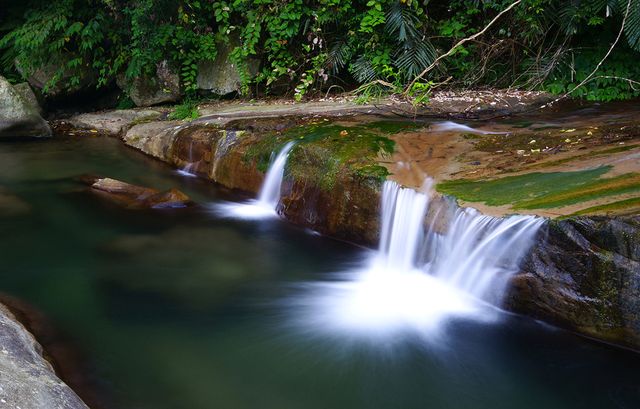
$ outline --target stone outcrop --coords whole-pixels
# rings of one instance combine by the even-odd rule
[[[40,115],[37,109],[29,102],[22,97],[6,79],[0,76],[0,137],[46,137],[51,136],[51,130],[48,124]]]
[[[67,134],[71,133],[75,135],[86,133],[95,133],[101,135],[113,137],[122,137],[126,131],[135,125],[157,120],[164,114],[163,110],[151,109],[127,109],[93,113],[86,113],[77,115],[65,120],[59,120],[51,123],[55,134]]]
[[[169,122],[153,122],[132,127],[123,138],[126,144],[156,158],[180,168],[190,165],[191,172],[214,181],[226,187],[257,194],[264,178],[264,171],[259,169],[256,157],[262,155],[268,158],[271,152],[252,152],[261,136],[233,124],[227,129],[198,124],[180,124]],[[288,219],[298,224],[335,237],[361,243],[373,244],[377,241],[378,229],[379,184],[350,174],[340,174],[332,189],[320,186],[312,180],[311,176],[322,168],[324,162],[333,160],[330,152],[320,153],[311,144],[299,144],[295,155],[311,162],[299,165],[305,171],[294,176],[289,175],[284,179],[280,207],[278,211]]]
[[[6,307],[0,304],[0,406],[11,408],[34,409],[48,408],[63,409],[87,409],[87,407],[77,395],[63,382],[56,375],[50,364],[44,359],[42,348],[30,333],[20,324]]]
[[[507,308],[545,320],[594,338],[640,350],[640,216],[615,218],[593,216],[595,217],[579,217],[549,222],[523,266],[523,272],[514,277],[511,292],[507,300]]]
[[[178,72],[173,68],[169,62],[165,60],[157,64],[155,76],[149,76],[143,75],[132,79],[128,79],[121,75],[117,81],[117,85],[124,91],[125,91],[137,106],[149,106],[179,101],[183,95]]]

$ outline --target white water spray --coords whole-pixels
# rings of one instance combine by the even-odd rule
[[[284,172],[289,153],[296,143],[288,142],[276,156],[270,166],[267,172],[263,183],[258,198],[244,203],[223,203],[216,206],[217,213],[223,216],[250,219],[277,217],[277,208],[281,194],[281,187],[284,176]]]
[[[328,283],[311,283],[302,297],[289,300],[302,314],[299,323],[306,331],[338,333],[351,337],[359,335],[388,337],[400,331],[416,332],[432,340],[438,338],[444,322],[454,317],[462,317],[478,320],[490,320],[496,316],[508,280],[518,269],[520,261],[528,251],[543,220],[530,216],[513,216],[501,219],[482,215],[473,209],[447,208],[442,213],[453,213],[452,217],[442,214],[430,218],[431,224],[425,226],[425,215],[429,207],[429,195],[401,187],[394,182],[385,182],[382,193],[380,247],[370,258],[367,268],[340,275],[341,280]]]

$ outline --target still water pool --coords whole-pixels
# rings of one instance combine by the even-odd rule
[[[368,250],[308,233],[279,220],[235,220],[218,217],[209,207],[216,202],[245,199],[199,179],[182,177],[169,168],[119,144],[117,140],[101,138],[0,143],[0,186],[28,204],[27,212],[0,215],[0,291],[21,298],[45,313],[83,359],[80,392],[94,408],[189,409],[221,408],[238,409],[440,408],[463,409],[640,408],[640,355],[595,343],[525,318],[504,314],[490,322],[459,318],[449,320],[437,340],[430,342],[410,331],[398,331],[392,338],[317,331],[308,311],[298,311],[296,302],[286,302],[314,288],[302,284],[341,280],[333,272],[346,271],[361,263]],[[204,206],[192,209],[141,211],[120,209],[91,195],[74,178],[89,172],[159,189],[178,187]]]

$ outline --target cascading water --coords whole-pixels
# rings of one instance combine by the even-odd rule
[[[485,216],[474,210],[459,208],[453,203],[440,214],[430,217],[431,224],[425,226],[425,216],[429,208],[429,195],[402,187],[388,180],[382,190],[380,247],[369,259],[367,268],[341,274],[336,282],[309,284],[304,296],[288,301],[304,312],[298,323],[313,331],[324,330],[341,332],[351,336],[361,333],[369,335],[388,335],[400,330],[411,330],[432,338],[440,333],[441,323],[452,317],[463,317],[488,320],[495,317],[508,280],[517,270],[521,260],[528,251],[543,219],[530,216],[515,216],[500,218]]]
[[[193,173],[193,170],[196,164],[193,160],[193,141],[190,141],[189,148],[189,154],[188,163],[181,169],[177,170],[177,173],[183,176],[190,177],[197,177],[197,175]]]
[[[216,206],[217,211],[221,216],[253,219],[260,218],[273,217],[277,216],[277,207],[279,203],[281,192],[281,187],[286,163],[291,149],[295,146],[295,142],[288,142],[275,157],[270,166],[267,172],[259,194],[258,199],[251,200],[245,203],[223,203]]]

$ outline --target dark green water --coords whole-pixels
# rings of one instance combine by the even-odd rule
[[[446,335],[435,345],[409,333],[398,334],[392,346],[373,340],[344,339],[334,334],[309,336],[285,324],[296,317],[296,311],[281,307],[279,301],[296,294],[296,282],[330,280],[328,272],[343,271],[362,258],[362,249],[313,235],[279,221],[236,221],[219,219],[206,209],[135,211],[119,209],[88,194],[73,178],[84,173],[99,174],[154,188],[178,187],[201,204],[234,199],[230,194],[217,190],[208,182],[178,176],[168,168],[126,148],[114,140],[97,138],[0,144],[0,185],[29,204],[30,212],[20,215],[0,215],[0,290],[26,300],[47,315],[86,358],[86,379],[94,379],[96,407],[132,409],[207,408],[253,409],[426,408],[476,409],[551,408],[640,408],[640,355],[594,343],[524,318],[509,316],[494,324],[460,320],[448,324]]]

